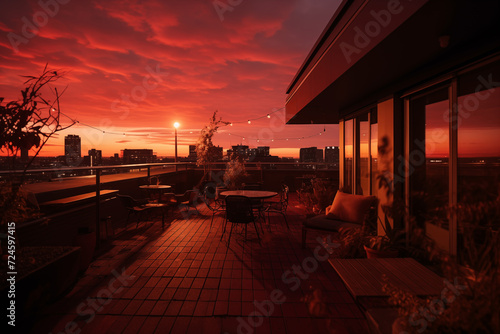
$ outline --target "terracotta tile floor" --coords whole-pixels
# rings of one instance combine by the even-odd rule
[[[342,282],[327,261],[319,261],[314,258],[314,237],[308,238],[308,249],[304,250],[300,248],[301,212],[292,199],[287,216],[291,230],[286,229],[282,216],[271,216],[271,226],[264,225],[260,244],[252,226],[248,227],[248,239],[244,241],[244,232],[234,230],[229,247],[227,243],[228,232],[220,242],[224,218],[217,215],[210,229],[211,214],[203,204],[199,206],[200,214],[176,215],[162,232],[160,222],[142,224],[137,231],[123,232],[113,240],[111,249],[96,260],[68,295],[41,312],[32,330],[33,333],[109,333],[360,333],[368,333],[366,321]],[[326,254],[323,248],[318,254]]]

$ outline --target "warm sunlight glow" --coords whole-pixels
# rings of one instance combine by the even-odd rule
[[[179,128],[180,124],[177,122],[176,122],[173,124],[176,129]]]

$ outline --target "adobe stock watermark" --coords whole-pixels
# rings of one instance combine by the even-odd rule
[[[21,19],[23,25],[21,29],[21,35],[11,32],[7,33],[7,37],[12,47],[17,54],[19,51],[19,46],[22,44],[28,44],[30,40],[38,35],[41,28],[47,25],[49,21],[49,18],[53,18],[59,13],[60,5],[64,5],[70,2],[70,0],[39,0],[37,5],[41,8],[36,11],[31,18],[24,16]]]
[[[332,241],[330,234],[323,240],[320,236],[315,240],[319,243],[313,251],[313,256],[306,257],[300,265],[292,265],[291,269],[285,271],[281,277],[283,283],[286,284],[291,291],[295,291],[300,288],[302,281],[307,280],[310,274],[314,273],[319,268],[319,263],[327,260],[335,248],[339,248],[340,244]],[[261,302],[254,300],[254,305],[256,310],[251,312],[246,318],[237,317],[238,324],[237,329],[237,334],[250,334],[254,333],[254,329],[263,325],[264,321],[264,317],[271,317],[275,310],[275,305],[280,305],[286,302],[286,296],[282,290],[275,289],[270,292],[269,299],[261,301]],[[321,254],[324,249],[325,253]]]
[[[386,3],[385,9],[377,11],[371,9],[370,14],[373,19],[369,21],[361,28],[357,26],[353,28],[355,34],[352,43],[341,42],[339,46],[348,64],[352,63],[352,58],[353,54],[359,54],[364,49],[369,46],[373,38],[379,36],[383,29],[387,27],[392,20],[393,15],[399,15],[404,9],[403,5],[401,4],[399,0],[389,0]]]
[[[111,104],[110,108],[112,112],[118,114],[118,120],[125,120],[129,115],[131,110],[137,108],[141,102],[145,101],[149,92],[155,89],[164,81],[163,78],[167,76],[169,72],[162,72],[159,64],[156,64],[156,67],[146,66],[144,70],[148,73],[143,76],[141,83],[133,87],[128,94],[121,94],[119,98],[114,100]],[[111,118],[106,117],[101,119],[97,128],[104,129],[103,132],[97,132],[92,128],[85,128],[84,133],[85,138],[94,146],[102,144],[106,131],[110,132],[114,131],[113,122]]]
[[[411,314],[408,319],[408,324],[414,327],[420,326],[417,330],[418,334],[424,332],[427,328],[429,323],[435,321],[437,316],[441,315],[445,310],[446,305],[452,304],[461,293],[460,291],[466,290],[468,286],[459,284],[458,278],[456,276],[453,283],[447,280],[444,280],[445,287],[441,292],[440,298],[433,299],[426,307],[421,307],[418,311]],[[410,334],[407,332],[401,330],[399,334]]]
[[[88,297],[84,302],[82,302],[76,307],[77,316],[87,318],[83,321],[87,324],[93,321],[97,313],[102,311],[106,305],[108,305],[112,300],[114,295],[121,292],[123,290],[123,286],[128,286],[133,277],[126,274],[125,271],[123,267],[120,273],[115,270],[112,271],[113,276],[108,283],[107,286],[99,290],[96,295],[98,297],[94,299]],[[65,326],[63,331],[56,333],[59,334],[79,334],[82,330],[75,321],[69,321]],[[118,287],[114,286],[116,281],[121,282]]]
[[[239,6],[244,0],[214,0],[212,3],[217,14],[221,22],[223,22],[225,18],[224,19],[224,14],[227,12],[231,12],[233,11],[235,7]]]

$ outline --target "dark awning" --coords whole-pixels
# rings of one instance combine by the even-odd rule
[[[287,91],[286,111],[288,124],[328,124],[337,123],[348,111],[363,107],[399,90],[411,83],[425,80],[454,66],[497,48],[500,34],[498,28],[498,1],[492,0],[475,2],[463,0],[365,1],[347,1],[341,6],[292,82]]]

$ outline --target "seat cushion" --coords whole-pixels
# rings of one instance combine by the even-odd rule
[[[327,215],[319,215],[314,217],[310,218],[303,222],[303,226],[307,228],[318,229],[333,231],[337,231],[341,228],[359,228],[360,224],[352,223],[340,220],[327,218]]]
[[[338,191],[331,206],[327,212],[327,218],[344,221],[352,223],[362,224],[370,208],[377,198],[374,196],[366,196],[349,194]]]

